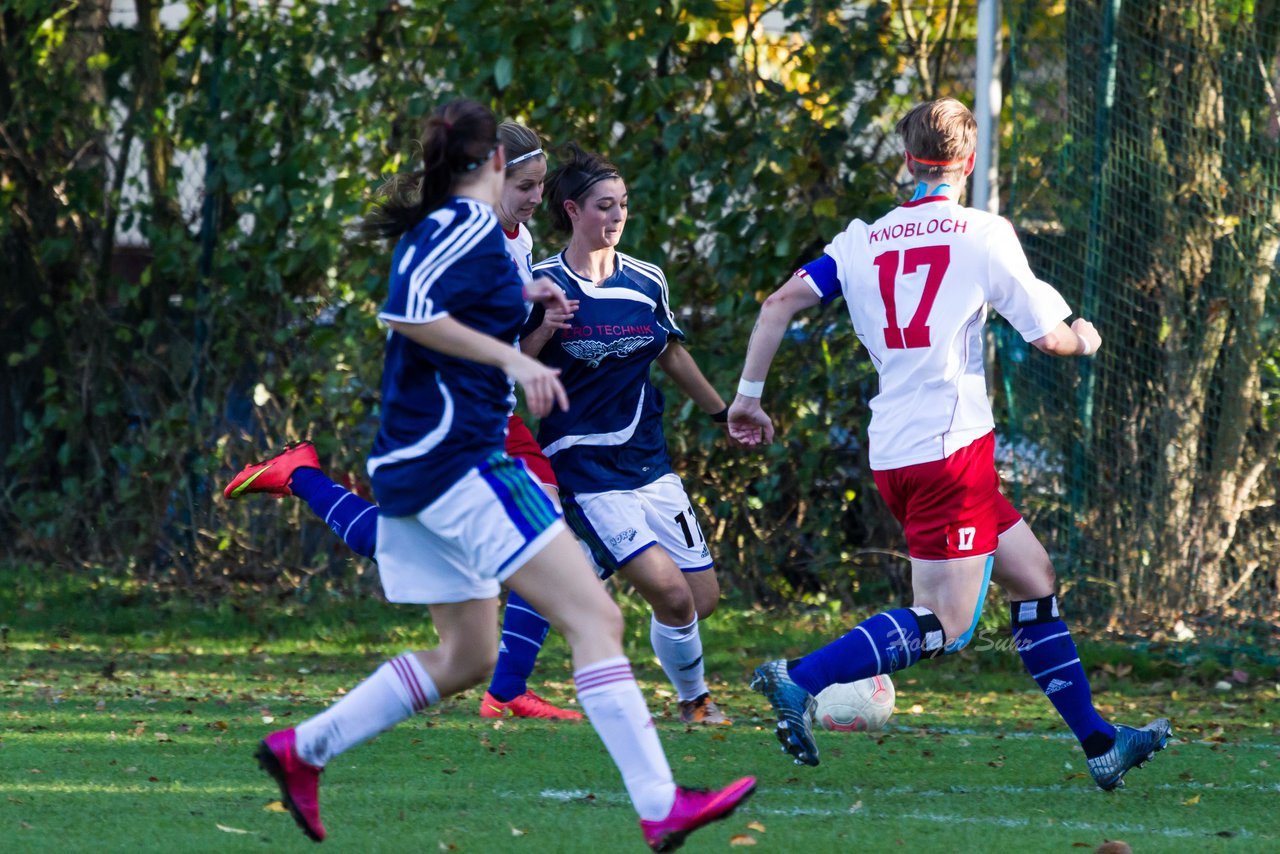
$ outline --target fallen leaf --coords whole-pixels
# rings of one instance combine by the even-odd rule
[[[263,807],[264,811],[272,812],[287,813],[288,809],[283,805],[281,801],[277,800],[268,803]]]
[[[511,826],[511,835],[515,837],[525,836],[528,831]]]
[[[754,830],[758,832],[763,833],[767,831],[765,825],[760,822],[756,821],[752,821],[747,824],[748,829]]]
[[[731,837],[730,842],[731,846],[752,846],[757,844],[757,840],[752,836],[745,834],[739,834]]]
[[[859,811],[863,808],[863,803],[860,799],[850,806],[848,813],[855,813]]]
[[[1199,803],[1201,797],[1198,793],[1183,801],[1182,804],[1185,806],[1194,805]]]
[[[249,834],[248,830],[236,828],[217,823],[215,826],[220,830],[227,833],[244,834]]]

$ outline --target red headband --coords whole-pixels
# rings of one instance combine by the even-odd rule
[[[909,152],[905,152],[907,157],[921,164],[932,166],[948,167],[964,163],[965,159],[949,161],[938,161],[928,160],[917,157]]]

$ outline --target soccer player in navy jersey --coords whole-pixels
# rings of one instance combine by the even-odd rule
[[[729,414],[730,432],[746,445],[772,441],[774,426],[760,404],[764,381],[778,347],[795,313],[844,295],[856,334],[879,372],[880,390],[871,402],[870,461],[879,491],[904,527],[912,566],[913,607],[880,612],[837,640],[797,660],[765,662],[751,684],[770,700],[779,718],[777,736],[797,764],[819,764],[808,712],[822,688],[890,672],[963,649],[975,631],[990,580],[1004,587],[1010,598],[1012,627],[1023,663],[1082,745],[1095,783],[1106,791],[1122,785],[1124,774],[1166,746],[1170,723],[1160,718],[1139,729],[1110,724],[1093,707],[1089,683],[1057,603],[1051,560],[1024,520],[1001,494],[993,456],[994,422],[983,373],[983,329],[989,304],[1039,350],[1058,357],[1091,356],[1102,344],[1094,325],[1079,317],[1068,327],[1069,307],[1056,290],[1033,274],[1011,225],[1000,217],[958,204],[963,182],[973,169],[977,127],[969,110],[952,98],[916,105],[898,124],[908,170],[919,182],[914,198],[871,224],[856,219],[828,245],[822,257],[804,267],[765,301],[749,344],[740,387]]]
[[[569,403],[556,371],[521,353],[514,343],[527,315],[525,298],[568,308],[559,290],[549,285],[524,286],[507,256],[494,207],[501,195],[505,157],[491,111],[472,100],[444,104],[429,120],[421,145],[424,168],[392,182],[362,230],[373,239],[396,238],[386,302],[378,316],[390,326],[385,352],[380,426],[368,464],[378,504],[376,557],[385,594],[393,602],[427,604],[441,644],[391,659],[328,709],[292,728],[268,734],[256,754],[261,765],[279,784],[283,802],[305,833],[317,842],[326,836],[318,805],[319,776],[329,760],[448,695],[475,685],[492,671],[497,652],[496,615],[501,582],[520,593],[563,633],[572,651],[578,700],[620,771],[650,848],[663,851],[677,848],[689,832],[731,813],[755,788],[755,778],[745,777],[716,792],[678,788],[621,644],[621,614],[600,583],[555,508],[524,467],[503,452],[513,379],[523,388],[531,413],[540,416]]]
[[[565,161],[547,179],[547,193],[553,226],[571,236],[566,250],[533,266],[534,275],[551,277],[578,306],[570,322],[557,330],[541,324],[541,309],[535,308],[522,335],[521,347],[558,371],[574,403],[570,410],[553,412],[541,420],[537,438],[557,473],[568,523],[591,550],[602,578],[618,572],[632,583],[653,609],[650,636],[654,651],[678,693],[680,719],[688,723],[723,724],[730,723],[711,698],[705,679],[698,620],[712,613],[720,596],[713,560],[682,482],[672,469],[662,425],[663,397],[649,379],[654,362],[705,412],[723,421],[728,408],[681,343],[684,338],[672,310],[666,278],[660,268],[616,250],[627,220],[628,189],[614,165],[570,143]]]
[[[373,559],[376,545],[376,506],[330,479],[322,470],[313,444],[305,441],[291,445],[278,455],[245,467],[223,490],[228,499],[251,493],[299,496],[355,553]],[[498,659],[490,684],[479,705],[481,717],[518,717],[569,720],[582,719],[579,711],[557,707],[533,691],[527,684],[548,631],[548,622],[517,593],[509,594],[504,610]],[[541,201],[547,162],[538,134],[526,127],[511,121],[500,123],[497,134],[506,154],[502,195],[494,210],[502,228],[506,250],[524,283],[532,284],[532,236],[527,224]],[[521,418],[513,413],[508,419],[507,454],[523,462],[559,510],[558,486],[552,467]],[[551,306],[543,324],[556,330],[576,307],[570,302],[565,308]]]

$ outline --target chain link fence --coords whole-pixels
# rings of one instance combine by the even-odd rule
[[[1276,97],[1280,24],[1275,4],[1183,0],[1176,2],[1077,2],[1066,5],[1061,38],[1036,32],[1052,3],[1009,4],[1008,107],[1004,143],[1006,213],[1022,233],[1034,269],[1061,289],[1079,313],[1097,323],[1105,343],[1100,355],[1084,364],[1033,357],[1025,344],[998,328],[994,334],[997,387],[1004,410],[1009,487],[1030,518],[1051,541],[1066,586],[1084,588],[1079,600],[1100,612],[1274,614],[1280,578],[1273,555],[1280,535],[1276,498],[1277,416],[1277,251],[1280,247],[1280,157]]]

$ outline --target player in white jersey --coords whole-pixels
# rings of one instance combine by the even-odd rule
[[[521,346],[559,371],[574,406],[541,419],[537,438],[551,460],[564,493],[565,517],[576,534],[590,547],[602,577],[620,571],[653,608],[649,635],[655,652],[677,692],[681,721],[716,725],[730,722],[712,700],[706,682],[699,622],[712,612],[720,596],[713,560],[683,485],[671,466],[662,425],[663,397],[649,378],[654,362],[708,415],[723,417],[728,408],[681,343],[684,336],[675,319],[662,269],[616,250],[626,224],[628,199],[626,185],[613,164],[571,145],[560,166],[549,176],[547,193],[553,226],[572,235],[565,251],[534,266],[534,274],[551,277],[578,306],[570,322],[557,329],[527,328]],[[529,327],[541,322],[536,307]]]
[[[326,836],[318,805],[318,780],[327,761],[440,699],[477,683],[491,671],[498,649],[495,625],[500,582],[521,593],[561,629],[571,649],[579,701],[616,764],[639,817],[645,840],[654,850],[673,850],[691,832],[732,812],[756,787],[750,776],[714,792],[678,788],[621,644],[622,614],[595,579],[586,558],[528,472],[503,452],[511,384],[518,381],[535,416],[569,405],[555,371],[520,353],[515,341],[527,314],[525,299],[565,302],[555,287],[524,287],[505,253],[493,206],[501,196],[505,157],[491,111],[472,100],[448,102],[430,117],[421,145],[424,169],[393,181],[361,231],[374,238],[396,238],[386,301],[378,317],[390,326],[385,349],[380,427],[367,465],[379,504],[376,559],[388,600],[428,605],[440,644],[393,658],[325,711],[262,740],[256,758],[280,786],[283,803],[306,834],[318,842]]]
[[[376,545],[376,506],[323,474],[315,448],[308,442],[299,442],[271,458],[246,466],[223,491],[229,499],[256,492],[278,496],[297,495],[355,552],[372,560]],[[533,691],[527,684],[548,631],[548,622],[517,594],[511,593],[503,612],[503,632],[493,677],[479,704],[481,717],[519,717],[564,720],[581,720],[581,712],[556,706]],[[498,137],[507,153],[502,194],[494,210],[502,229],[505,247],[524,285],[532,284],[532,236],[527,224],[541,202],[547,162],[538,134],[517,122],[507,121],[498,126]],[[551,466],[522,419],[513,413],[508,417],[506,451],[510,456],[523,462],[558,509],[558,484]],[[575,307],[570,302],[565,311],[554,305],[546,313],[548,325],[559,324]]]
[[[1010,595],[1012,627],[1023,662],[1080,742],[1095,780],[1102,789],[1118,788],[1125,773],[1164,747],[1171,727],[1161,718],[1140,729],[1109,724],[1094,708],[1087,678],[1054,594],[1055,573],[1045,550],[1001,492],[994,462],[994,423],[985,385],[982,342],[989,305],[1036,348],[1053,356],[1090,356],[1102,341],[1088,320],[1065,321],[1071,311],[1055,289],[1034,276],[1011,226],[1002,218],[959,204],[963,181],[973,169],[977,125],[968,109],[951,98],[915,106],[899,123],[908,171],[920,182],[914,197],[873,223],[856,220],[766,301],[751,337],[740,387],[729,415],[731,434],[746,445],[772,441],[773,425],[759,404],[768,367],[795,313],[843,295],[856,333],[880,375],[880,392],[871,400],[870,461],[878,488],[905,531],[912,567],[913,605],[876,614],[839,639],[795,661],[768,661],[758,669],[751,686],[768,697],[778,715],[777,738],[798,764],[819,764],[807,712],[823,687],[892,672],[964,648],[976,629],[990,580],[999,583]]]

